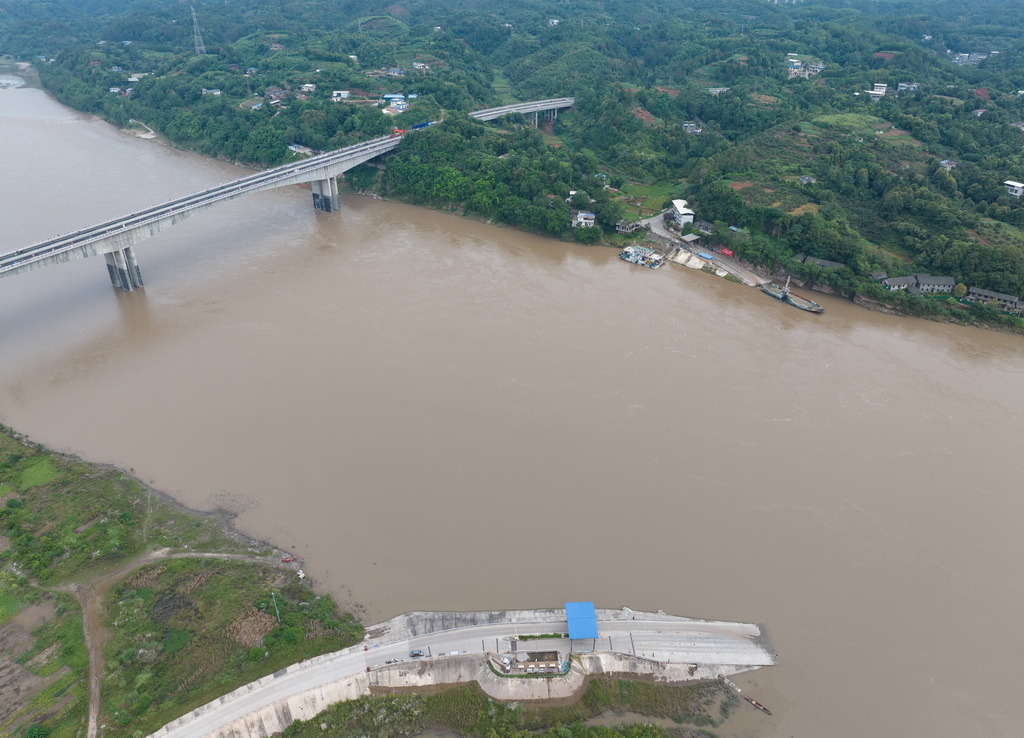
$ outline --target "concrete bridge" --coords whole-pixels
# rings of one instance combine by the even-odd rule
[[[525,115],[536,127],[542,119],[556,120],[558,110],[571,107],[574,103],[574,98],[556,98],[538,101],[508,105],[474,112],[468,114],[472,118],[483,121],[490,121],[508,114],[517,113]]]
[[[128,292],[144,285],[133,249],[135,244],[199,212],[250,193],[294,184],[311,183],[314,209],[331,212],[339,208],[337,178],[349,169],[396,148],[402,141],[401,135],[375,139],[254,174],[120,217],[52,238],[0,255],[0,278],[60,263],[104,254],[112,285]],[[512,112],[537,115],[541,113],[571,106],[573,98],[559,98],[478,111],[469,115],[480,120],[491,120]]]

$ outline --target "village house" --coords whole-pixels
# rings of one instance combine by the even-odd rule
[[[279,43],[271,43],[269,46],[269,50],[272,51],[279,51],[284,49],[283,45]]]
[[[412,65],[414,69],[423,71],[425,70],[429,70],[430,66],[424,63],[420,62],[413,61]]]
[[[708,88],[707,91],[713,95],[718,96],[726,92],[731,88],[728,87],[716,87],[712,88]]]
[[[697,234],[690,233],[692,234],[687,234],[681,237],[682,246],[686,248],[693,248],[701,246],[701,237]]]
[[[1020,198],[1024,194],[1024,183],[1011,180],[1007,180],[1003,183],[1009,195]]]
[[[974,287],[971,287],[966,294],[964,299],[970,302],[976,302],[985,304],[994,303],[1001,309],[1009,311],[1018,311],[1024,308],[1021,300],[1014,296],[997,292]]]
[[[952,277],[930,275],[925,273],[917,273],[908,276],[888,278],[882,276],[879,280],[887,289],[895,291],[906,290],[912,294],[926,294],[951,293],[956,285],[956,280]],[[869,275],[874,279],[885,272]]]
[[[203,88],[201,89],[202,95],[220,96],[222,93],[220,89],[214,88],[211,89]]]
[[[400,68],[394,67],[392,68],[387,68],[384,70],[386,75],[396,77],[400,77],[405,76],[405,72]]]
[[[958,166],[957,162],[953,160],[948,159],[944,159],[939,162],[939,166],[946,170],[946,171],[950,171],[954,168]]]
[[[919,83],[898,83],[897,91],[917,92],[920,86]]]
[[[702,131],[701,127],[695,122],[691,121],[685,121],[682,125],[684,131],[688,134],[700,134]]]
[[[272,104],[279,103],[290,95],[289,91],[288,91],[276,86],[271,86],[265,89],[264,99]]]
[[[971,111],[971,114],[976,117],[980,117],[986,113],[988,111],[985,109],[976,109]]]
[[[923,293],[929,294],[944,293],[951,293],[956,285],[956,280],[952,277],[923,274],[915,274],[917,281],[917,288]]]
[[[596,222],[596,217],[594,213],[585,211],[575,210],[571,210],[571,225],[573,228],[582,227],[593,227]]]
[[[830,269],[840,269],[846,267],[845,263],[812,257],[807,256],[802,259],[803,263]]]
[[[706,235],[712,235],[713,231],[713,225],[706,221],[698,221],[694,220],[693,226],[697,231]]]
[[[620,233],[628,234],[642,228],[644,224],[639,221],[621,220],[616,223],[616,231]]]
[[[307,93],[315,91],[317,87],[315,83],[306,83],[301,86],[301,91]]]
[[[695,216],[695,212],[689,208],[686,200],[680,199],[676,199],[672,201],[671,216],[681,228],[685,224],[692,224]]]
[[[786,60],[788,78],[792,79],[796,77],[809,78],[818,74],[825,68],[825,64],[819,63],[804,62],[791,53]]]
[[[885,97],[888,89],[887,84],[883,83],[875,83],[872,90],[866,90],[872,101],[877,101]]]
[[[799,177],[798,182],[801,185],[813,184],[816,183],[816,178],[812,176],[808,175],[803,175]]]
[[[913,287],[915,292],[917,290],[916,286],[917,282],[916,277],[911,275],[900,277],[892,277],[881,280],[882,285],[887,289],[891,291],[896,291],[907,290]]]
[[[338,90],[332,92],[332,100],[339,102],[349,98],[351,92],[347,90]]]
[[[560,21],[558,20],[560,19],[551,18],[547,20],[547,25],[550,27],[554,27],[558,25]]]

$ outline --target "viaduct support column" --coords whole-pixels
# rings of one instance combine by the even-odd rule
[[[311,182],[313,206],[317,210],[328,212],[336,211],[339,207],[339,194],[337,182],[337,178],[332,177],[325,179]]]
[[[143,283],[140,270],[131,246],[126,248],[106,254],[105,258],[112,285],[125,291],[132,291],[137,287],[142,287]]]

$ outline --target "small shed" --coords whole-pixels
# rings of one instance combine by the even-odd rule
[[[566,602],[565,607],[570,640],[585,639],[595,639],[599,637],[595,610],[593,602]]]

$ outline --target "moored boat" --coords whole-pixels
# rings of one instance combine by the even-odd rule
[[[771,711],[766,707],[752,698],[748,696],[744,696],[744,699],[752,705],[764,713],[770,716],[772,715]]]
[[[664,259],[652,249],[641,246],[628,246],[620,252],[619,257],[628,262],[648,267],[654,269],[660,268],[664,264]]]
[[[789,288],[790,280],[788,277],[785,286],[781,287],[774,283],[768,283],[759,285],[759,289],[770,296],[805,311],[816,313],[821,313],[825,310],[816,302],[792,293]]]

